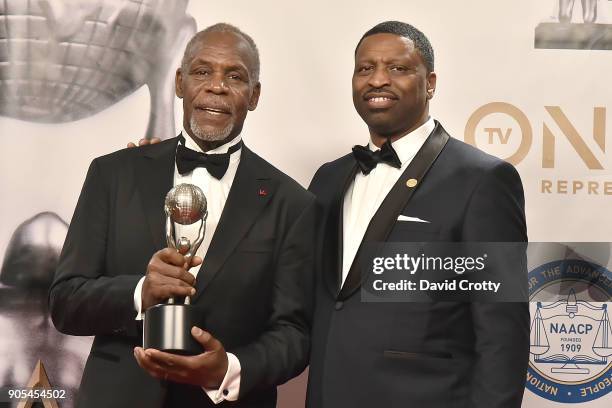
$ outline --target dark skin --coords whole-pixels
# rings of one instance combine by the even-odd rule
[[[150,307],[163,302],[172,297],[178,297],[193,296],[195,293],[195,278],[187,270],[202,263],[201,257],[194,257],[188,265],[189,260],[174,249],[170,248],[164,248],[154,254],[148,264],[145,279],[143,283],[141,298],[143,311]]]
[[[358,47],[355,57],[355,68],[352,80],[353,98],[354,105],[358,113],[367,124],[370,132],[371,139],[376,146],[380,147],[389,139],[393,142],[414,130],[426,122],[429,116],[429,100],[433,97],[436,83],[436,74],[428,71],[419,52],[415,47],[412,40],[393,34],[381,33],[366,37]]]
[[[240,134],[248,111],[256,110],[262,85],[251,77],[255,57],[247,42],[235,33],[227,32],[212,32],[204,35],[196,46],[186,67],[177,69],[175,83],[176,95],[183,100],[183,125],[188,134],[205,152],[228,142]],[[199,127],[207,132],[218,133],[231,126],[230,134],[222,140],[208,141],[200,139],[192,130],[190,124],[193,116]]]
[[[392,34],[377,34],[368,37],[361,42],[355,57],[355,71],[353,77],[353,99],[356,110],[369,127],[372,141],[379,147],[387,140],[395,141],[422,125],[428,118],[428,106],[435,90],[436,74],[428,71],[418,51],[411,40]],[[256,107],[259,94],[259,83],[251,92],[238,84],[231,90],[221,82],[229,82],[227,75],[233,69],[214,56],[208,56],[206,60],[194,59],[188,79],[181,70],[177,70],[177,95],[184,99],[184,127],[190,135],[205,151],[231,140],[240,132],[247,110]],[[199,337],[195,327],[192,335],[209,351],[194,357],[175,356],[155,350],[135,349],[135,355],[140,365],[155,377],[217,389],[227,370],[227,358],[221,344],[209,334],[204,332]],[[216,96],[222,96],[224,101],[240,96],[233,105],[234,109],[231,113],[240,119],[239,124],[225,140],[217,143],[201,141],[194,136],[189,127],[190,115],[195,114],[203,120],[212,115],[192,108],[205,106],[208,101],[217,101]],[[216,46],[200,47],[200,49],[229,57],[235,54]],[[209,122],[217,124],[220,129],[230,118],[216,114]],[[214,380],[210,374],[210,367],[217,367],[218,380]],[[212,67],[210,73],[198,73],[198,66]],[[217,360],[226,360],[225,369],[218,369]],[[148,140],[142,138],[138,145],[149,144]],[[150,143],[156,143],[160,139],[153,138]],[[135,147],[132,142],[128,147]],[[210,379],[205,383],[201,380]]]
[[[429,115],[429,100],[433,98],[436,84],[436,73],[428,71],[419,52],[415,47],[412,40],[392,34],[374,34],[364,39],[357,50],[355,57],[355,68],[352,81],[354,107],[368,126],[372,141],[379,147],[389,138],[393,142],[419,127],[426,121]],[[140,139],[139,145],[159,142],[157,138],[150,140]],[[371,101],[375,96],[387,99],[382,101]],[[128,147],[134,147],[135,143],[129,143]]]
[[[227,371],[227,356],[222,344],[208,332],[194,326],[191,331],[192,336],[201,344],[205,352],[195,356],[182,356],[163,352],[152,348],[144,350],[140,347],[134,348],[134,354],[138,364],[154,378],[204,387],[208,389],[218,389]],[[219,361],[225,361],[225,365],[220,364]]]
[[[179,68],[176,73],[176,95],[183,99],[184,127],[191,138],[205,151],[213,149],[233,139],[240,134],[248,111],[254,110],[257,106],[261,86],[251,76],[254,60],[253,51],[242,37],[230,32],[211,32],[202,36],[191,54],[185,70]],[[202,345],[203,353],[195,356],[180,356],[153,349],[134,348],[134,355],[139,365],[153,377],[217,390],[221,384],[228,368],[228,358],[222,343],[209,333],[194,326],[191,335]],[[142,288],[142,311],[171,297],[193,296],[195,292],[195,278],[187,270],[202,263],[202,258],[196,257],[190,260],[171,248],[166,248],[155,253],[149,262]],[[192,130],[190,124],[193,116],[199,128],[210,134],[220,134],[226,129],[231,129],[227,136],[220,140],[210,141],[199,138]],[[160,139],[153,138],[150,143],[156,143]],[[147,144],[141,139],[140,145]]]

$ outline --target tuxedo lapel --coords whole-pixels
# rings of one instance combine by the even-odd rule
[[[147,222],[157,248],[162,248],[166,247],[165,233],[165,220],[164,205],[165,197],[168,192],[173,186],[175,155],[178,138],[174,138],[155,145],[143,148],[144,152],[136,166],[136,173],[137,187],[141,196],[143,208],[146,215]]]
[[[335,194],[332,198],[328,217],[328,223],[331,227],[329,231],[335,239],[336,245],[332,245],[329,249],[323,248],[324,251],[330,250],[330,255],[335,257],[332,264],[332,268],[329,269],[329,273],[326,273],[324,278],[331,293],[335,298],[340,287],[342,274],[343,246],[343,209],[344,197],[358,170],[358,166],[352,155],[348,155],[343,161],[339,163],[339,167],[336,172],[338,178],[333,182],[333,186],[340,186],[340,188],[334,188]]]
[[[423,181],[428,171],[448,141],[449,136],[437,121],[436,126],[419,151],[387,195],[371,220],[355,257],[343,286],[338,295],[338,300],[344,300],[350,296],[360,287],[364,277],[360,272],[359,260],[363,247],[370,243],[381,242],[386,240],[399,215]]]
[[[196,294],[193,299],[194,303],[222,267],[228,258],[234,251],[239,243],[246,234],[261,212],[269,202],[276,189],[276,182],[263,172],[263,166],[259,165],[260,158],[243,145],[239,164],[217,227],[196,280]]]

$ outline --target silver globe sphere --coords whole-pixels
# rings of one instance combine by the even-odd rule
[[[173,222],[183,225],[188,225],[204,219],[207,213],[207,201],[203,192],[199,187],[191,184],[179,184],[170,190],[166,196],[165,203],[165,211]]]

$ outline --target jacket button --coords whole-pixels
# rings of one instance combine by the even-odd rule
[[[337,301],[335,304],[335,310],[341,310],[343,307],[344,303],[341,301]]]

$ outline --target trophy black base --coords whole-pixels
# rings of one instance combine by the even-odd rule
[[[147,309],[145,313],[144,326],[143,347],[157,349],[165,352],[182,355],[196,355],[204,352],[203,347],[195,340],[191,334],[191,327],[196,326],[202,328],[203,324],[202,312],[196,307],[192,305],[176,304],[160,304]]]
[[[540,49],[555,49],[600,50],[612,50],[612,25],[608,24],[580,23],[540,23],[535,30],[535,36],[534,47]]]

